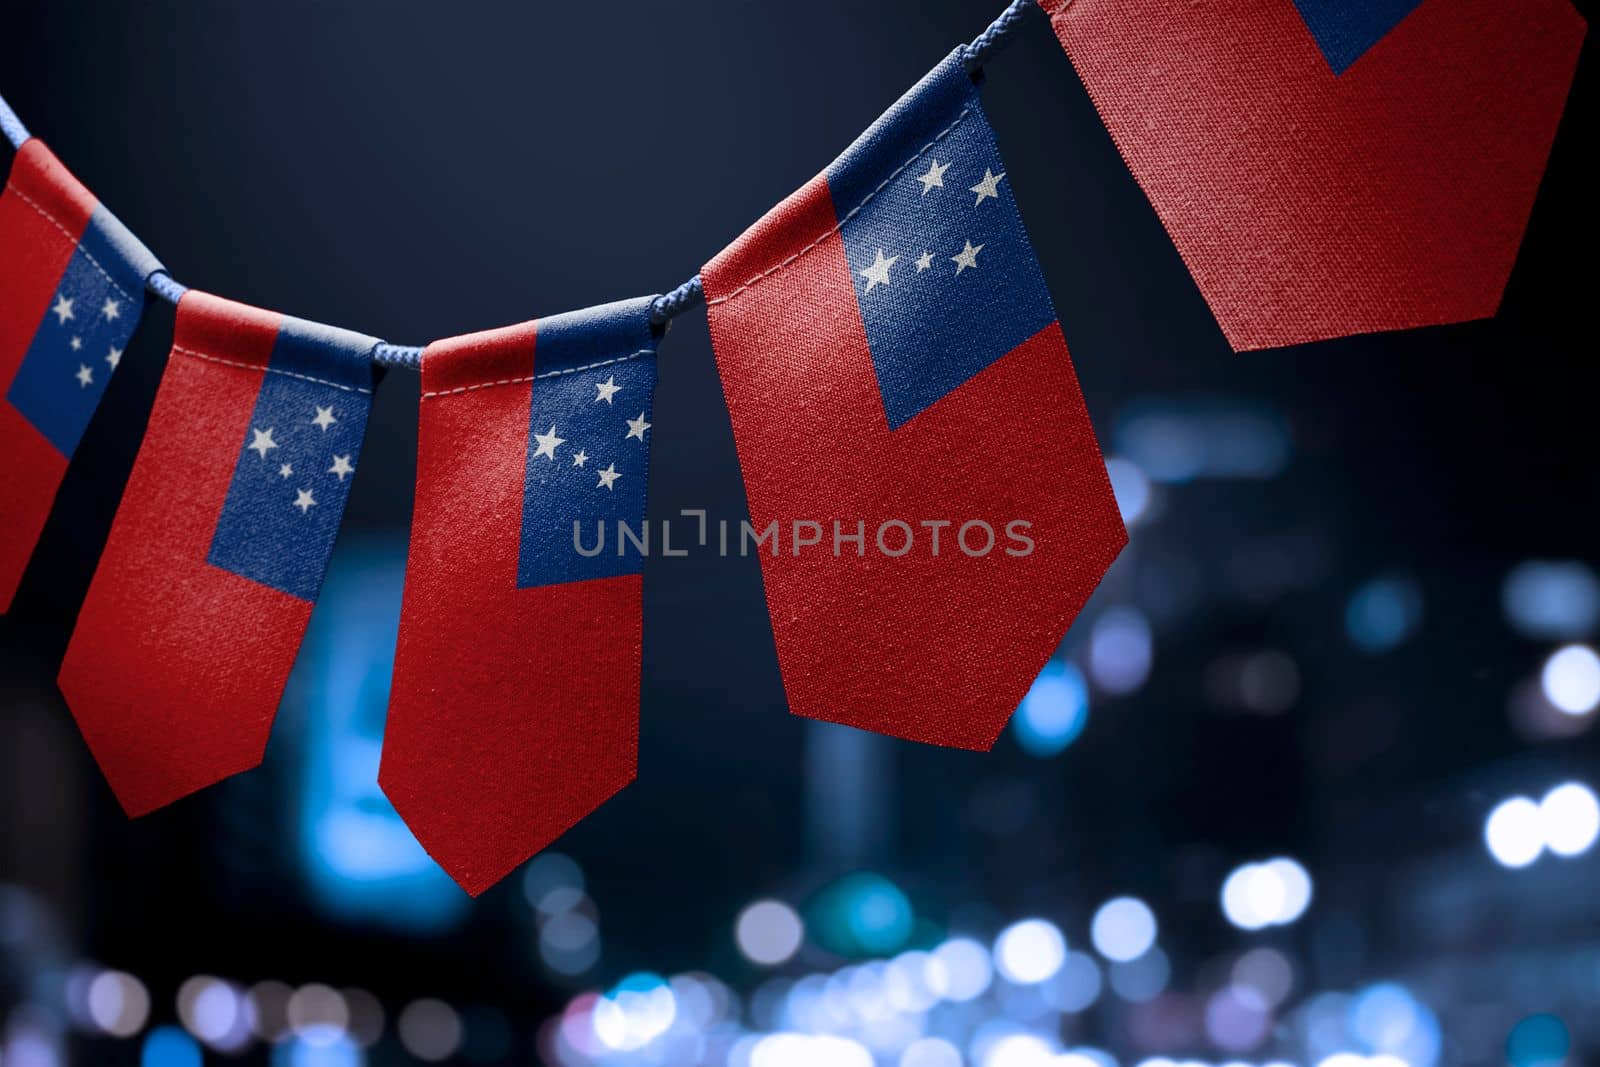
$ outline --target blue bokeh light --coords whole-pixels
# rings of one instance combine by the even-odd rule
[[[1013,736],[1025,753],[1040,758],[1052,757],[1066,749],[1082,732],[1087,722],[1089,710],[1088,688],[1080,671],[1070,663],[1053,659],[1039,675],[1021,703],[1012,721]]]
[[[1518,632],[1529,638],[1559,640],[1581,638],[1591,632],[1600,621],[1600,580],[1588,565],[1577,561],[1535,561],[1519,564],[1507,575],[1502,590],[1502,605],[1508,620]]]
[[[1385,652],[1399,646],[1414,633],[1422,618],[1422,596],[1414,581],[1406,577],[1389,576],[1374,579],[1360,586],[1352,595],[1347,605],[1345,616],[1346,631],[1353,644],[1365,651],[1375,653]]]
[[[1507,1039],[1506,1054],[1511,1067],[1562,1067],[1571,1048],[1571,1038],[1567,1027],[1559,1017],[1549,1014],[1536,1014],[1522,1019],[1511,1031]]]
[[[301,729],[293,736],[304,747],[298,776],[289,779],[297,794],[299,860],[315,901],[324,911],[342,918],[364,920],[402,929],[435,931],[451,927],[464,916],[468,900],[420,846],[378,787],[377,777],[398,625],[405,556],[403,541],[342,538],[335,551],[285,697]]]
[[[143,1042],[140,1058],[140,1067],[202,1067],[203,1059],[198,1043],[180,1028],[173,1026],[162,1026],[150,1031]]]
[[[297,1039],[279,1044],[273,1048],[271,1058],[272,1067],[361,1067],[365,1062],[365,1056],[360,1048],[345,1035],[326,1043],[315,1043]]]
[[[848,957],[887,956],[905,948],[914,933],[915,915],[909,899],[894,883],[875,873],[859,872],[844,877],[826,887],[816,895],[808,906],[808,928],[824,948]]]

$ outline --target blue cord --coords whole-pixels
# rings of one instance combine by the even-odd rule
[[[976,73],[988,58],[1006,42],[1028,10],[1035,6],[1035,0],[1012,0],[1008,7],[972,42],[965,48],[964,63],[969,73]]]
[[[975,73],[983,64],[1010,36],[1028,8],[1034,6],[1036,0],[1013,0],[1003,13],[965,48],[964,61],[968,70]],[[650,306],[650,321],[653,326],[664,327],[675,317],[704,302],[704,293],[699,274],[667,293],[656,297]],[[379,365],[415,369],[420,369],[423,348],[379,343],[372,352],[372,360]],[[145,283],[151,293],[173,304],[180,300],[187,288],[162,269],[151,274]],[[19,148],[31,135],[2,97],[0,97],[0,128],[13,146]]]
[[[20,148],[30,137],[29,132],[4,99],[0,96],[0,128],[14,148]]]

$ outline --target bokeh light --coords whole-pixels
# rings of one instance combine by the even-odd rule
[[[659,975],[647,972],[637,972],[627,976],[595,1003],[593,1017],[594,1032],[606,1048],[624,1052],[643,1048],[670,1028],[677,1015],[676,998],[669,983]]]
[[[784,902],[770,899],[755,902],[744,909],[737,918],[735,929],[736,942],[742,954],[752,962],[764,966],[776,966],[792,958],[801,946],[804,936],[804,926],[797,911]]]
[[[1541,673],[1541,685],[1546,697],[1553,706],[1566,714],[1576,716],[1587,715],[1600,705],[1600,655],[1586,645],[1569,645],[1554,652],[1546,661]]]
[[[1517,566],[1508,574],[1502,589],[1502,605],[1508,620],[1518,632],[1529,638],[1556,640],[1576,638],[1592,631],[1600,621],[1600,582],[1589,565],[1574,561],[1530,561]]]
[[[1506,1044],[1506,1057],[1511,1067],[1563,1067],[1571,1047],[1571,1037],[1568,1028],[1560,1018],[1551,1014],[1535,1014],[1520,1020],[1509,1033]]]
[[[1126,526],[1133,527],[1145,516],[1152,502],[1152,488],[1149,479],[1136,462],[1115,455],[1106,457],[1105,466],[1119,510]]]
[[[1581,783],[1569,782],[1550,790],[1539,803],[1539,812],[1543,844],[1553,853],[1566,857],[1578,856],[1588,850],[1600,835],[1600,802],[1593,791]]]
[[[87,1013],[93,1024],[111,1036],[123,1038],[130,1037],[141,1030],[149,1016],[150,1002],[147,989],[139,979],[125,972],[109,970],[95,974],[87,989]]]
[[[1151,948],[1157,937],[1157,921],[1151,909],[1141,900],[1131,897],[1120,897],[1107,902],[1096,912],[1091,925],[1091,939],[1097,951],[1110,961],[1124,962],[1138,958]]]
[[[1090,632],[1088,655],[1089,674],[1096,686],[1107,693],[1119,695],[1131,693],[1143,686],[1150,674],[1152,662],[1152,634],[1150,624],[1142,613],[1132,607],[1116,607],[1107,610],[1096,620]]]
[[[963,1067],[963,1059],[959,1049],[948,1041],[937,1037],[926,1037],[915,1040],[904,1049],[900,1057],[898,1067]]]
[[[965,938],[956,938],[943,943],[933,951],[932,957],[941,974],[942,996],[950,1001],[959,1003],[974,1000],[989,989],[993,978],[993,968],[988,951],[978,942]]]
[[[297,989],[289,998],[286,1013],[289,1027],[301,1041],[314,1046],[331,1045],[345,1036],[349,1021],[349,1012],[343,996],[336,990],[322,983],[311,983]]]
[[[162,1026],[154,1029],[147,1034],[141,1048],[139,1061],[140,1067],[202,1067],[203,1059],[201,1048],[193,1038],[177,1026]]]
[[[1066,942],[1059,928],[1047,920],[1035,918],[1021,921],[1005,928],[995,942],[995,962],[1000,973],[1011,982],[1022,985],[1044,982],[1056,974],[1063,964],[1066,951]]]
[[[1302,865],[1287,857],[1279,857],[1262,863],[1245,864],[1235,869],[1224,882],[1221,894],[1222,909],[1229,922],[1240,929],[1256,930],[1275,925],[1286,925],[1299,919],[1309,907],[1313,890],[1311,878]]]
[[[1171,977],[1171,967],[1169,959],[1159,947],[1154,947],[1135,960],[1112,964],[1109,969],[1109,982],[1114,992],[1122,998],[1134,1003],[1143,1003],[1153,1000],[1166,990]]]
[[[1539,807],[1528,798],[1519,796],[1503,801],[1493,809],[1485,823],[1484,838],[1489,851],[1496,862],[1505,867],[1515,869],[1525,867],[1537,860],[1544,847],[1543,822]]]
[[[1074,665],[1053,659],[1041,672],[1025,696],[1012,720],[1012,733],[1023,751],[1035,757],[1046,758],[1059,754],[1081,734],[1087,722],[1089,711],[1088,688],[1082,675]]]
[[[431,998],[422,998],[407,1004],[398,1017],[397,1030],[402,1045],[414,1057],[425,1062],[439,1062],[456,1054],[462,1042],[462,1026],[458,1012],[442,1001]]]
[[[1399,646],[1413,634],[1420,622],[1422,613],[1422,595],[1415,582],[1405,577],[1386,576],[1371,580],[1358,588],[1351,596],[1346,607],[1345,626],[1351,642],[1364,651],[1372,653],[1386,652]]]

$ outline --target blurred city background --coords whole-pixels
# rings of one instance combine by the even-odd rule
[[[170,343],[171,309],[151,309],[86,437],[14,610],[0,622],[0,1067],[356,1067],[423,1063],[633,1067],[1581,1067],[1600,1063],[1600,517],[1587,315],[1593,200],[1579,148],[1593,107],[1584,63],[1515,274],[1494,321],[1233,356],[1037,12],[988,70],[984,96],[1095,420],[1132,541],[989,755],[921,747],[787,716],[754,558],[647,561],[640,780],[504,883],[472,902],[429,861],[376,788],[414,473],[415,377],[393,371],[380,389],[348,519],[262,767],[137,821],[123,818],[52,684]],[[8,7],[0,40],[0,93],[188,285],[410,343],[670,287],[831,158],[918,76],[997,13],[1000,0],[586,5],[339,3],[98,5],[72,1]],[[701,313],[679,319],[661,349],[650,515],[744,518],[742,484]]]

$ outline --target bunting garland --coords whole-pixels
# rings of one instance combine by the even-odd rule
[[[738,536],[758,552],[790,711],[932,744],[986,750],[1127,539],[1066,345],[973,76],[1036,4],[1015,0],[982,36],[951,53],[817,177],[781,202],[677,290],[410,348],[184,288],[0,102],[0,129],[19,149],[0,208],[0,611],[7,610],[75,448],[151,292],[178,305],[173,343],[142,445],[60,671],[60,690],[127,814],[138,816],[258,763],[326,568],[359,457],[378,366],[421,371],[416,503],[380,784],[424,846],[470,894],[482,892],[633,779],[637,767],[643,531],[657,345],[668,320],[704,300],[752,518]],[[1105,122],[1236,349],[1483,316],[1498,300],[1552,141],[1585,27],[1565,0],[1538,0],[1534,11],[1412,0],[1369,20],[1303,0],[1192,4],[1180,13],[1148,0],[1038,0]],[[975,458],[974,442],[1016,454],[1005,470]],[[1461,166],[1486,145],[1494,166]]]

